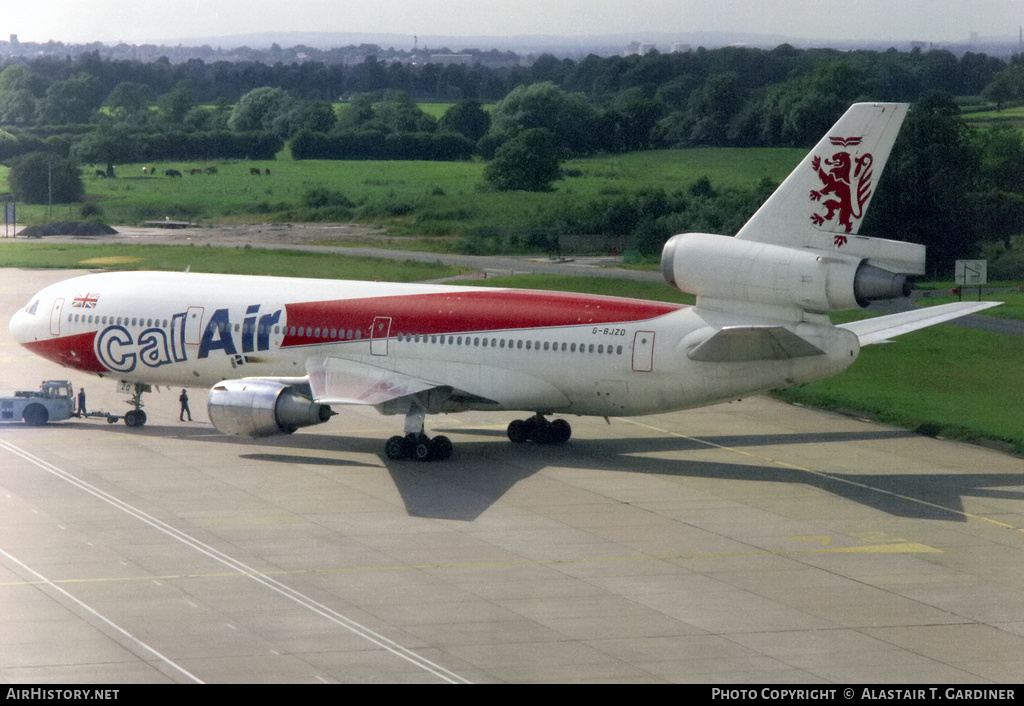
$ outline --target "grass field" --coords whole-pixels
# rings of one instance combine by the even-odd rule
[[[1017,454],[1024,455],[1024,416],[1019,391],[1024,389],[1024,348],[1019,337],[1007,336],[948,325],[939,325],[897,338],[894,343],[866,347],[851,368],[839,376],[777,393],[784,400],[826,408],[853,410],[882,421],[931,435],[964,440],[994,440],[1004,443]]]
[[[377,280],[411,282],[453,276],[459,273],[458,268],[433,263],[334,256],[320,253],[252,248],[235,249],[200,246],[128,245],[111,246],[107,245],[7,242],[0,241],[0,267],[65,269],[154,270],[269,275],[334,279]]]
[[[99,211],[97,218],[113,225],[136,225],[146,221],[166,219],[203,222],[302,220],[350,220],[387,226],[390,234],[440,238],[464,235],[482,229],[524,229],[537,222],[538,214],[553,213],[598,197],[658,188],[668,192],[685,189],[705,175],[716,189],[751,188],[765,177],[779,183],[804,155],[800,149],[696,149],[654,151],[567,161],[562,167],[571,176],[558,181],[549,193],[512,192],[498,193],[485,188],[482,162],[350,161],[294,160],[137,164],[119,165],[117,179],[104,179],[85,172],[86,202]],[[81,205],[59,205],[49,215],[46,206],[20,206],[19,220],[24,223],[80,219]],[[304,198],[315,187],[344,195],[355,206],[315,213],[301,211]],[[217,175],[190,175],[190,170],[216,166]],[[7,169],[0,166],[0,192],[6,190]],[[169,167],[184,173],[182,179],[162,176]]]

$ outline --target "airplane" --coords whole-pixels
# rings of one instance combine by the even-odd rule
[[[44,288],[10,320],[12,336],[31,352],[72,369],[119,381],[133,395],[124,421],[131,427],[145,424],[141,395],[153,385],[209,388],[207,408],[213,425],[223,433],[254,438],[285,434],[330,420],[333,405],[369,405],[386,415],[405,415],[404,432],[388,439],[383,450],[389,459],[446,460],[453,452],[449,438],[425,434],[425,416],[471,410],[520,411],[533,415],[510,422],[506,432],[513,443],[565,444],[572,429],[562,415],[630,416],[693,408],[830,377],[850,367],[864,346],[992,306],[996,302],[954,303],[833,326],[829,314],[909,295],[909,276],[924,274],[924,246],[857,235],[907,109],[906,103],[858,103],[851,107],[734,237],[690,232],[673,236],[664,246],[661,265],[667,284],[696,296],[693,306],[612,297],[514,289],[168,272],[115,272],[83,275]]]

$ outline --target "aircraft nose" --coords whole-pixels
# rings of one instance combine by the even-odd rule
[[[11,318],[9,324],[9,330],[12,336],[20,345],[34,340],[33,329],[36,322],[36,317],[27,313],[25,309],[19,309]]]

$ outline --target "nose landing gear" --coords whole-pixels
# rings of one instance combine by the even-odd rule
[[[143,407],[142,396],[143,392],[150,392],[152,389],[150,385],[143,383],[122,383],[122,389],[133,392],[130,400],[127,400],[128,404],[132,405],[133,409],[125,413],[124,420],[127,427],[134,428],[144,426],[147,420],[147,415],[141,408]]]

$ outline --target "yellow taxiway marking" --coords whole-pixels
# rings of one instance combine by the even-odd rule
[[[628,418],[616,418],[620,421],[649,429],[661,433],[695,442],[709,447],[731,452],[782,467],[800,471],[836,482],[843,483],[925,506],[938,509],[964,517],[985,522],[1000,527],[1024,532],[1024,528],[989,518],[924,500],[886,490],[850,479],[788,463],[775,458],[716,443],[699,438],[678,433]]]
[[[902,541],[889,543],[858,546],[776,551],[758,551],[735,553],[592,558],[578,559],[553,559],[494,562],[419,564],[387,566],[369,566],[326,569],[322,568],[250,572],[233,571],[212,573],[127,577],[76,578],[49,580],[52,584],[103,583],[142,581],[164,581],[255,576],[289,576],[382,571],[454,569],[576,564],[641,561],[669,561],[790,556],[821,554],[866,553],[944,553],[939,549],[915,542]],[[33,585],[39,583],[34,581],[18,581],[14,582],[0,582],[0,587]]]

